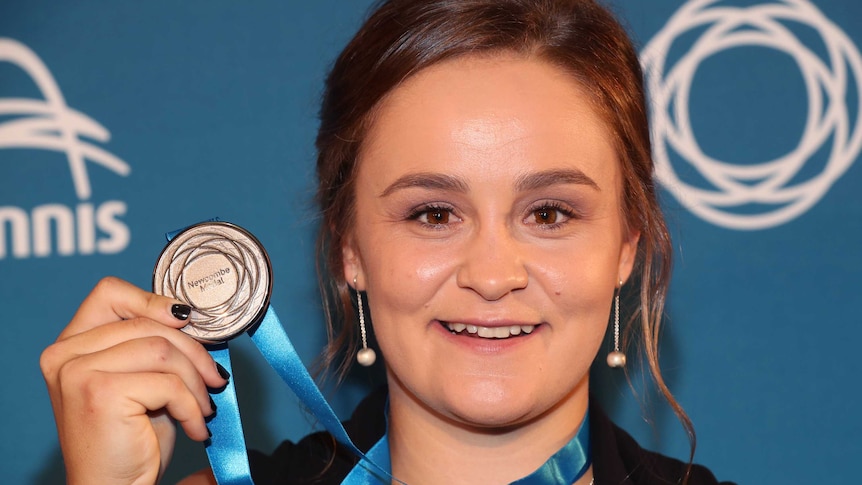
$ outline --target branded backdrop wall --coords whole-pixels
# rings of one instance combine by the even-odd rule
[[[161,233],[216,215],[253,231],[269,249],[274,264],[276,305],[305,362],[311,363],[324,342],[313,264],[313,142],[320,85],[327,68],[364,16],[370,1],[262,2],[52,2],[12,0],[0,6],[0,363],[2,374],[0,461],[5,483],[59,483],[64,475],[49,403],[37,365],[40,351],[54,340],[92,286],[108,273],[149,288],[151,269],[164,241]],[[853,0],[619,1],[615,5],[640,45],[652,97],[656,162],[678,251],[663,350],[666,377],[699,431],[697,460],[709,465],[719,477],[754,484],[850,482],[857,474],[862,418],[857,408],[860,364],[853,349],[862,336],[859,312],[862,245],[860,82],[862,75],[862,3]],[[234,345],[237,383],[250,446],[270,450],[281,439],[302,437],[312,425],[292,396],[244,338]],[[633,398],[622,377],[596,365],[595,384],[615,419],[646,445],[679,457],[687,457],[688,442],[671,413],[656,399]],[[182,438],[168,481],[206,465],[202,447]],[[333,397],[338,412],[346,414],[376,376],[358,371]],[[642,389],[642,376],[634,372],[635,388]]]

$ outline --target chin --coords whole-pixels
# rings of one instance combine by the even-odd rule
[[[466,426],[478,428],[507,428],[531,421],[553,407],[557,401],[554,396],[544,395],[536,389],[525,389],[523,385],[515,385],[511,382],[500,382],[488,379],[463,385],[455,385],[444,393],[445,399],[441,413]]]

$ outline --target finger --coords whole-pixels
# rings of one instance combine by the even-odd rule
[[[67,338],[71,336],[114,321],[139,317],[145,317],[170,327],[181,328],[187,323],[190,308],[180,301],[145,291],[123,280],[113,277],[106,277],[99,282],[81,305],[70,323],[61,334],[59,339]]]
[[[213,414],[214,409],[204,382],[199,372],[185,354],[181,351],[168,339],[158,336],[148,336],[143,338],[125,341],[101,351],[86,354],[70,361],[61,370],[64,374],[71,373],[79,375],[85,375],[90,372],[97,372],[117,374],[140,373],[159,373],[176,375],[197,400],[202,413],[207,416]]]
[[[156,435],[159,439],[160,464],[158,478],[155,482],[156,484],[161,483],[166,469],[172,457],[176,443],[176,423],[166,410],[162,410],[149,412],[147,414],[150,419],[150,423]]]
[[[80,398],[72,405],[64,407],[64,411],[71,414],[71,419],[79,419],[83,416],[98,416],[99,420],[89,425],[96,427],[129,430],[133,434],[137,435],[152,427],[148,413],[153,411],[166,410],[170,416],[180,424],[190,438],[201,441],[209,437],[203,413],[196,398],[181,378],[174,374],[153,372],[143,373],[138,372],[126,373],[92,372],[80,378],[74,394]],[[94,430],[97,434],[101,432],[110,434],[111,429]]]
[[[176,376],[171,374],[127,374],[130,383],[135,384],[140,381],[140,386],[136,385],[128,396],[130,400],[138,402],[145,408],[150,411],[165,409],[168,413],[183,429],[189,437],[197,441],[203,441],[209,438],[210,434],[205,422],[205,417],[191,392],[185,386],[184,382]],[[148,392],[148,386],[157,386],[168,391],[167,395]]]
[[[112,322],[72,336],[52,346],[57,348],[45,350],[56,353],[51,358],[60,365],[69,360],[81,355],[100,352],[128,341],[156,338],[171,346],[184,355],[208,387],[217,388],[224,386],[227,381],[221,374],[215,362],[202,344],[183,333],[146,318],[135,318],[130,320]],[[139,359],[142,363],[147,356],[137,356],[110,354],[119,360],[130,360]],[[162,348],[152,348],[152,357],[159,357]],[[158,347],[161,344],[150,344]]]

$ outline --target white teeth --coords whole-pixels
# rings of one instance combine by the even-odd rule
[[[461,333],[465,331],[469,334],[477,335],[478,337],[492,339],[501,339],[519,335],[522,333],[529,334],[534,330],[535,325],[517,325],[498,327],[485,327],[474,325],[459,323],[446,323],[447,328],[454,333]]]

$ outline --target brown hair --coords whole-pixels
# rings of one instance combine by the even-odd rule
[[[623,178],[622,208],[627,229],[641,232],[633,278],[640,288],[639,300],[624,334],[623,345],[638,327],[646,361],[659,391],[665,396],[689,435],[692,458],[696,441],[691,423],[664,383],[658,364],[658,337],[670,275],[671,247],[669,235],[657,200],[641,68],[635,50],[623,28],[606,9],[591,0],[388,0],[378,7],[337,59],[328,77],[322,103],[317,143],[318,199],[324,214],[318,244],[321,273],[332,277],[321,277],[330,342],[323,360],[329,365],[342,356],[338,371],[343,373],[356,349],[355,323],[350,291],[342,273],[342,247],[352,228],[357,159],[364,136],[382,99],[412,74],[441,61],[471,54],[514,53],[548,62],[571,74],[588,93],[614,135]]]

